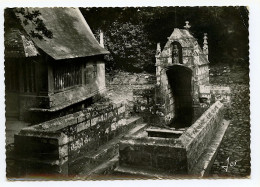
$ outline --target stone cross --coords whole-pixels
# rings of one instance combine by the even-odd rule
[[[189,21],[185,21],[186,26],[185,24],[184,28],[188,30],[188,29],[192,27],[189,25]]]

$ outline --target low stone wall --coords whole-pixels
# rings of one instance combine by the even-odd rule
[[[167,91],[163,92],[161,92],[161,88],[155,86],[151,86],[148,88],[136,88],[133,90],[133,94],[134,112],[137,113],[143,117],[145,121],[152,125],[156,125],[157,126],[170,124],[174,116],[174,101],[169,86],[166,87]]]
[[[217,101],[190,127],[178,138],[163,138],[142,136],[141,138],[137,136],[135,137],[125,137],[125,139],[121,141],[119,146],[120,150],[119,151],[120,155],[118,171],[124,171],[123,167],[137,168],[155,171],[159,173],[169,173],[166,175],[185,174],[189,174],[199,161],[201,156],[205,151],[215,136],[217,131],[221,126],[224,114],[224,106],[221,102]]]
[[[155,113],[156,115],[156,107],[154,98],[155,96],[155,87],[151,86],[153,87],[143,88],[142,87],[133,89],[133,112],[143,117],[144,120],[149,122],[151,118]]]
[[[181,144],[177,139],[163,138],[155,138],[151,137],[147,138],[129,137],[121,141],[119,147],[119,155],[120,153],[119,161],[119,165],[122,167],[129,166],[134,168],[147,169],[154,169],[158,171],[166,171],[173,174],[187,174],[187,162],[186,151]]]
[[[107,80],[107,84],[116,85],[145,85],[154,84],[156,83],[156,79],[155,75],[143,73],[136,73],[122,72],[118,72],[115,74],[107,74],[106,78]]]
[[[220,128],[221,122],[223,120],[224,112],[224,105],[218,101],[212,105],[207,111],[203,113],[201,117],[190,127],[180,136],[179,140],[181,141],[187,152],[188,167],[188,171],[192,170],[193,168],[199,160],[201,155],[207,147],[210,142],[211,139],[215,136],[215,132],[217,132],[217,129]]]
[[[24,175],[47,174],[67,175],[72,173],[75,171],[69,171],[69,166],[73,165],[74,161],[80,159],[80,160],[84,159],[84,153],[95,150],[97,148],[121,133],[125,129],[123,128],[126,124],[125,115],[125,106],[122,102],[117,104],[104,104],[94,105],[83,111],[72,114],[56,119],[42,123],[37,125],[22,129],[18,135],[15,135],[15,152],[18,158],[17,162],[23,169]]]
[[[230,87],[225,86],[211,85],[201,85],[199,88],[200,99],[201,98],[207,98],[208,103],[215,103],[217,101],[221,101],[226,107],[230,107],[231,95],[231,91]]]
[[[219,101],[225,105],[225,106],[229,108],[231,103],[231,91],[230,87],[225,86],[221,86],[213,85],[210,87],[211,99],[213,103],[215,103],[213,102]]]

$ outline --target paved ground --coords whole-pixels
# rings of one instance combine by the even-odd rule
[[[211,74],[211,82],[215,84],[225,84],[230,86],[232,91],[231,100],[231,123],[228,128],[225,135],[219,150],[218,154],[211,170],[211,174],[215,177],[244,177],[249,176],[251,171],[250,162],[250,112],[248,76],[248,71],[246,68],[236,67],[229,69],[220,68],[216,67],[217,68],[212,68],[214,74]]]

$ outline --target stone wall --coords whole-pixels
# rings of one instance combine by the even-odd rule
[[[132,73],[120,71],[114,75],[110,75],[106,77],[107,79],[106,84],[107,82],[107,90],[106,97],[112,100],[121,100],[125,101],[126,105],[126,116],[127,118],[133,115],[141,115],[147,118],[145,114],[149,109],[154,99],[154,94],[153,88],[154,90],[156,80],[155,79],[155,75],[150,74],[146,73]],[[149,104],[146,102],[149,101]]]
[[[162,171],[163,172],[167,171],[168,173],[177,174],[187,174],[187,161],[186,152],[184,148],[182,147],[181,143],[176,140],[178,139],[162,138],[151,138],[153,137],[146,138],[130,137],[126,137],[120,143],[119,148],[119,152],[120,156],[119,159],[119,163],[120,167],[125,167],[129,166],[134,168],[138,168],[142,170],[148,169],[149,170],[155,170],[158,172]]]
[[[191,173],[192,170],[197,167],[196,164],[202,159],[200,155],[204,154],[210,144],[216,135],[216,133],[222,126],[224,112],[224,105],[218,101],[205,111],[200,118],[179,137],[176,138],[149,137],[142,135],[137,135],[129,137],[125,137],[120,143],[119,148],[119,165],[117,171],[130,171],[126,169],[141,171],[154,172],[162,175],[167,174],[165,175],[187,174]]]
[[[105,87],[99,89],[97,84],[95,82],[94,84],[83,86],[79,86],[69,90],[57,93],[50,95],[50,110],[56,110],[61,109],[72,104],[85,100],[93,96],[102,92],[104,92],[105,88]]]
[[[166,125],[170,124],[172,121],[174,117],[175,112],[174,103],[174,98],[172,93],[172,89],[168,81],[168,78],[165,70],[164,68],[161,72],[161,83],[160,88],[159,88],[157,93],[156,94],[156,101],[159,101],[156,103],[160,104],[160,108],[164,108],[162,116],[164,117],[163,122]]]
[[[160,87],[156,86],[152,86],[144,88],[142,87],[137,88],[133,89],[133,96],[134,112],[137,114],[142,116],[146,122],[147,122],[151,125],[155,125],[157,126],[170,124],[174,116],[174,101],[170,86],[169,84],[164,84],[164,85]],[[165,78],[167,78],[166,75]]]
[[[199,160],[201,155],[207,147],[210,142],[211,139],[215,136],[215,132],[219,129],[222,123],[220,122],[223,120],[224,114],[224,105],[220,102],[218,101],[212,105],[207,111],[203,113],[201,117],[190,127],[180,136],[179,140],[181,141],[187,152],[188,166],[188,171],[192,170],[193,168]]]
[[[123,131],[126,124],[125,115],[125,106],[122,102],[117,104],[110,104],[94,105],[83,111],[65,116],[30,127],[22,129],[18,135],[15,135],[15,151],[18,159],[17,163],[24,168],[23,171],[26,172],[26,168],[33,173],[24,173],[24,175],[37,174],[62,174],[67,175],[73,173],[73,171],[68,171],[68,168],[72,168],[74,161],[79,159],[82,161],[86,152],[92,151],[118,135]]]
[[[221,86],[213,85],[210,88],[211,98],[212,102],[221,101],[225,106],[229,108],[231,103],[231,91],[230,87],[225,86]]]
[[[136,73],[122,72],[118,72],[115,74],[111,74],[111,73],[106,75],[107,81],[106,83],[110,85],[148,85],[155,84],[156,80],[156,78],[154,75],[146,73]]]
[[[195,69],[195,77],[197,77],[198,85],[209,85],[209,70],[208,65],[202,65]]]
[[[151,121],[152,115],[155,114],[155,87],[145,88],[139,87],[141,88],[137,88],[133,89],[133,109],[135,114],[142,116],[145,121]]]

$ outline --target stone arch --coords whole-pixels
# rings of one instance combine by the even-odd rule
[[[172,60],[173,64],[183,64],[183,58],[182,51],[182,47],[180,43],[176,41],[172,42],[171,44]]]
[[[185,66],[181,65],[173,65],[166,68],[166,72],[171,89],[172,94],[174,99],[175,116],[173,122],[171,126],[178,128],[189,127],[192,123],[192,75],[193,73],[191,69]]]

